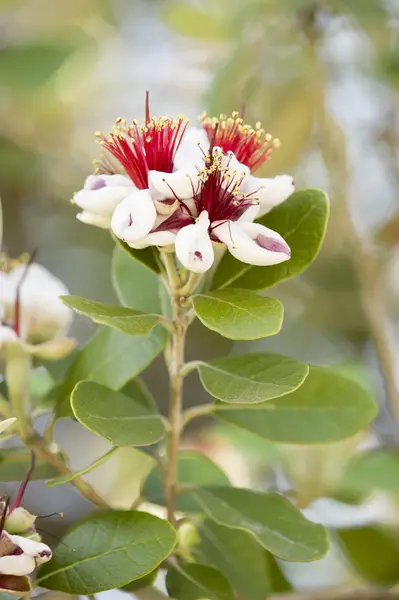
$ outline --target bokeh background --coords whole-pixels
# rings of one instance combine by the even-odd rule
[[[275,350],[315,364],[331,365],[368,386],[382,407],[372,432],[332,447],[299,448],[279,447],[233,428],[201,424],[184,443],[199,448],[223,465],[238,485],[299,489],[309,509],[346,522],[345,532],[327,560],[313,565],[286,566],[286,578],[299,589],[365,582],[374,584],[399,582],[399,549],[396,495],[378,491],[368,502],[364,516],[344,485],[346,464],[359,447],[380,443],[393,447],[399,442],[397,375],[399,363],[399,154],[399,0],[141,0],[0,0],[0,195],[3,203],[5,248],[12,256],[38,249],[37,260],[65,282],[72,293],[107,302],[116,301],[110,277],[113,243],[107,232],[79,223],[69,199],[81,186],[99,152],[93,132],[109,129],[119,115],[129,120],[143,117],[145,90],[150,90],[152,114],[186,114],[194,121],[203,109],[214,115],[240,109],[244,103],[247,122],[262,121],[266,129],[281,139],[281,147],[259,175],[293,174],[298,187],[321,187],[330,193],[332,208],[327,240],[315,264],[303,276],[272,290],[286,305],[284,330],[272,339],[236,345],[194,325],[189,338],[188,358],[202,358],[249,350]],[[132,500],[145,463],[129,453],[118,458],[118,465],[89,475],[109,496],[121,505]],[[26,498],[36,512],[66,511],[66,523],[89,509],[70,487],[50,490],[35,481]],[[61,421],[56,428],[57,441],[70,452],[73,467],[83,467],[107,448],[71,421]],[[163,412],[167,402],[167,379],[160,359],[143,375]],[[194,377],[187,384],[186,405],[207,399]],[[72,332],[82,343],[92,335],[95,327],[78,318]],[[317,498],[336,497],[346,505],[317,505]],[[38,373],[37,386],[47,386],[49,374]],[[140,282],[131,281],[138,294]]]

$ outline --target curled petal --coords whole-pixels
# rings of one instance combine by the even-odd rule
[[[250,173],[250,169],[245,165],[237,160],[236,155],[231,151],[227,151],[223,157],[221,167],[226,171],[232,176],[234,175],[238,180],[243,177],[247,177]],[[223,153],[222,148],[214,147],[214,154]]]
[[[109,229],[111,221],[111,216],[106,216],[97,214],[84,210],[76,215],[77,219],[86,224],[93,225],[99,227],[103,229]]]
[[[132,191],[133,183],[129,178],[122,175],[91,175],[86,180],[83,189],[74,194],[73,201],[81,208],[95,214],[110,218],[117,205]]]
[[[35,558],[24,553],[19,554],[4,556],[0,557],[0,574],[7,575],[14,575],[19,576],[28,575],[35,570],[36,566]]]
[[[153,227],[156,220],[156,210],[152,198],[148,189],[144,190],[135,190],[117,206],[113,214],[111,224],[111,228],[117,237],[128,243],[136,242],[147,235]]]
[[[243,180],[240,186],[240,192],[254,198],[258,199],[260,204],[260,211],[258,217],[265,214],[288,198],[295,190],[295,183],[293,177],[288,175],[281,175],[274,178],[258,178],[248,174]]]
[[[177,234],[175,242],[176,255],[183,266],[193,272],[200,273],[207,271],[212,266],[214,259],[214,253],[212,243],[208,232],[209,224],[209,220],[207,211],[202,211],[195,224],[188,225],[182,228]]]
[[[44,543],[35,541],[31,539],[17,535],[10,535],[12,541],[23,551],[24,555],[31,557],[36,561],[36,565],[39,565],[49,561],[52,556],[52,552],[50,548]],[[0,569],[1,571],[1,564]]]
[[[133,242],[129,244],[132,248],[138,249],[142,249],[151,246],[155,246],[162,247],[171,245],[175,242],[176,234],[172,231],[155,231],[150,233],[146,236],[136,242]]]
[[[263,266],[275,265],[290,259],[290,248],[281,236],[277,233],[257,223],[226,221],[228,222],[216,222],[212,224],[212,232],[219,239],[226,244],[231,254],[237,259],[252,265]]]
[[[174,159],[174,164],[175,168],[184,171],[188,168],[193,165],[198,169],[204,168],[204,157],[208,152],[210,144],[208,136],[205,130],[201,128],[189,128],[186,132],[176,153]]]
[[[248,206],[248,207],[242,214],[238,219],[239,222],[245,221],[247,222],[251,222],[255,220],[258,216],[259,214],[260,208],[259,204],[254,202],[254,203]]]
[[[171,198],[184,200],[193,197],[198,187],[198,169],[191,165],[188,169],[176,171],[172,173],[166,173],[158,171],[150,171],[148,176],[149,186],[152,196],[155,200],[160,201]]]

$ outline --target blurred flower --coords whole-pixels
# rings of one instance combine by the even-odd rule
[[[68,354],[75,345],[75,340],[64,337],[73,319],[73,312],[59,300],[59,296],[68,294],[68,290],[61,281],[52,275],[47,269],[35,263],[19,264],[8,269],[8,263],[4,260],[1,265],[3,269],[0,273],[0,352],[15,349],[19,349],[26,353],[50,359],[58,359]]]
[[[13,418],[9,418],[0,422],[0,434],[4,433],[5,432],[15,423],[16,419],[15,417],[11,417]]]
[[[29,580],[26,576],[30,574],[40,565],[50,560],[52,556],[51,549],[46,545],[18,535],[10,535],[3,529],[0,535],[0,590],[20,596],[30,591],[30,584]]]

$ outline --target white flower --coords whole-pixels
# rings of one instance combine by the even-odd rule
[[[45,544],[38,542],[16,535],[9,535],[3,530],[0,536],[0,575],[8,575],[23,576],[31,574],[38,566],[50,560],[52,556],[51,549]]]
[[[257,223],[252,223],[244,221],[238,222],[227,221],[213,223],[213,232],[216,237],[225,244],[232,255],[239,260],[253,265],[262,266],[268,266],[278,264],[287,260],[290,258],[290,248],[281,236],[276,232]]]
[[[207,211],[202,211],[195,224],[188,225],[182,228],[177,234],[175,244],[176,254],[182,265],[191,271],[198,273],[202,273],[208,270],[212,266],[214,259],[214,253],[212,243],[208,231],[210,224]]]
[[[2,323],[0,327],[0,352],[11,345],[22,347],[24,352],[47,358],[60,358],[69,353],[75,345],[75,341],[64,337],[72,322],[73,318],[73,312],[61,302],[59,296],[68,294],[68,289],[59,279],[55,277],[42,265],[34,264],[19,264],[7,273],[0,272],[0,312],[2,316]]]
[[[155,224],[157,213],[149,190],[135,190],[117,206],[112,217],[111,228],[117,237],[128,243],[133,243],[147,236]]]
[[[109,228],[113,212],[118,205],[132,190],[134,186],[132,181],[127,177],[119,174],[111,175],[102,174],[88,176],[82,189],[78,192],[74,194],[73,200],[83,211],[76,216],[84,223],[95,225],[102,228]]]

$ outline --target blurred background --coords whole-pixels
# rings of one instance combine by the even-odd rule
[[[227,425],[193,430],[185,445],[202,450],[223,466],[237,485],[299,490],[305,506],[316,519],[332,518],[331,527],[342,527],[328,559],[311,565],[282,566],[287,579],[280,589],[305,589],[357,582],[380,584],[399,582],[398,500],[399,486],[399,459],[392,467],[391,485],[380,486],[358,506],[359,496],[348,483],[347,463],[360,449],[378,444],[393,447],[399,442],[397,375],[399,363],[399,0],[169,0],[70,0],[66,3],[49,0],[0,0],[0,195],[3,203],[5,248],[12,256],[38,248],[37,260],[65,282],[71,293],[107,302],[115,301],[110,271],[114,245],[108,233],[75,220],[76,209],[68,200],[79,189],[98,155],[94,131],[110,129],[118,115],[130,120],[143,117],[145,89],[150,90],[152,114],[187,114],[193,121],[204,108],[213,116],[239,109],[244,102],[247,122],[262,121],[265,129],[281,139],[281,147],[259,175],[293,174],[298,187],[321,187],[329,192],[332,208],[327,239],[315,264],[303,276],[272,290],[285,304],[284,330],[274,338],[236,345],[194,324],[190,335],[188,353],[190,359],[256,350],[281,352],[315,364],[331,365],[368,386],[382,407],[373,432],[331,447],[298,448],[280,447]],[[144,463],[129,454],[119,457],[118,468],[90,474],[91,479],[120,504],[132,502]],[[69,486],[49,490],[35,481],[27,497],[33,511],[65,510],[67,522],[86,512],[88,507]],[[71,455],[73,468],[83,467],[107,448],[71,421],[63,420],[56,425],[57,440]],[[167,379],[160,359],[143,375],[163,412],[167,406]],[[185,389],[187,406],[207,400],[194,376]],[[79,318],[72,332],[82,343],[94,333],[94,326]],[[319,499],[337,497],[342,504],[320,504]],[[38,375],[37,385],[47,386],[46,376]],[[127,500],[119,495],[122,484]]]

